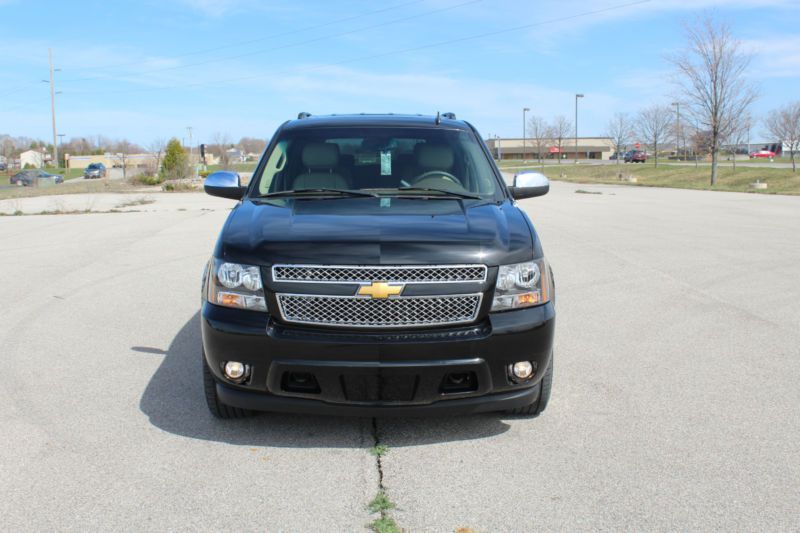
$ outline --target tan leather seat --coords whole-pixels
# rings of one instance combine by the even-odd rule
[[[293,179],[292,189],[323,188],[346,189],[350,186],[346,179],[336,171],[340,158],[338,145],[330,143],[316,142],[307,144],[303,149],[301,154],[303,166],[308,170]]]
[[[441,171],[452,175],[455,159],[453,150],[450,146],[443,144],[430,144],[426,143],[416,145],[414,151],[416,159],[416,178],[432,171]],[[433,173],[412,183],[413,186],[438,188],[448,190],[460,190],[464,188],[456,176],[451,177]]]

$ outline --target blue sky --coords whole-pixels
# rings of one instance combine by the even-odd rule
[[[68,137],[100,135],[129,139],[144,145],[157,138],[186,135],[186,126],[193,126],[195,142],[209,141],[217,131],[235,140],[242,136],[269,138],[280,123],[303,110],[318,114],[350,112],[420,112],[452,111],[474,123],[484,135],[521,136],[523,106],[548,119],[560,114],[573,118],[575,91],[587,95],[580,103],[580,135],[602,134],[612,113],[672,101],[671,69],[664,57],[683,46],[682,24],[710,11],[728,22],[754,58],[750,73],[762,93],[753,111],[760,118],[773,108],[800,97],[800,3],[796,0],[655,0],[625,7],[626,0],[389,0],[382,2],[359,0],[140,0],[136,2],[0,0],[0,133],[51,139],[48,75],[47,48],[52,47],[56,65],[58,129]],[[496,32],[478,39],[462,38]]]

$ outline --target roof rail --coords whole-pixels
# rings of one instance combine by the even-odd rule
[[[442,117],[448,119],[452,120],[456,120],[456,114],[452,112],[446,112],[441,114]]]
[[[297,119],[300,120],[308,118],[312,116],[311,113],[305,112],[302,112],[298,113]]]

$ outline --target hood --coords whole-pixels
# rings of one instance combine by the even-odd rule
[[[229,261],[258,265],[281,263],[314,264],[434,264],[479,263],[491,266],[531,260],[538,248],[535,235],[524,214],[508,200],[500,204],[470,201],[385,198],[337,198],[321,200],[280,199],[267,202],[246,199],[231,212],[220,237],[215,255]]]

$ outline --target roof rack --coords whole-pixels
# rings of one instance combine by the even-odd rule
[[[300,120],[308,118],[312,116],[311,113],[305,112],[302,112],[298,113],[297,119]]]

